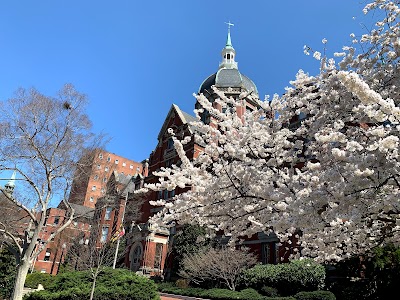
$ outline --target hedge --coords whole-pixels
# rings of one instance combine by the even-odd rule
[[[28,274],[25,281],[25,287],[35,289],[37,288],[40,283],[46,290],[54,281],[54,276],[51,275],[47,273],[34,272]]]
[[[324,288],[326,274],[323,266],[309,259],[304,259],[300,260],[294,260],[288,263],[274,265],[270,264],[264,265],[257,265],[254,267],[243,272],[241,279],[241,285],[253,288],[261,292],[264,286],[275,288],[278,290],[280,295],[288,296],[303,291],[316,291]]]
[[[167,283],[158,284],[158,288],[160,292],[168,293],[173,294],[194,297],[198,297],[216,300],[230,300],[234,299],[239,300],[297,300],[293,297],[266,297],[259,294],[256,290],[248,288],[241,291],[234,291],[226,289],[220,289],[216,288],[212,289],[190,288],[180,288]]]
[[[94,300],[160,300],[155,283],[149,279],[125,269],[116,269],[106,268],[97,278],[94,296]],[[89,272],[85,271],[79,271],[75,272],[65,272],[54,277],[54,281],[46,290],[32,293],[23,298],[25,300],[78,300],[89,299],[92,284],[92,280]]]
[[[328,291],[316,291],[312,292],[300,292],[298,293],[294,296],[296,300],[336,300],[336,298],[334,294],[332,292]]]

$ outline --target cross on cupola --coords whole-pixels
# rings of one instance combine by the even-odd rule
[[[228,26],[228,32],[226,44],[222,51],[222,61],[219,66],[220,70],[222,68],[233,69],[237,69],[237,62],[235,62],[235,54],[236,54],[235,50],[232,45],[230,33],[231,27],[235,25],[229,22],[225,22]]]

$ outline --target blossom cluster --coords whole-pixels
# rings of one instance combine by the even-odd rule
[[[233,108],[223,113],[215,108],[204,95],[195,95],[203,110],[196,111],[199,121],[192,125],[198,129],[195,140],[205,148],[197,159],[189,161],[183,146],[185,142],[173,136],[176,150],[182,162],[181,166],[165,168],[155,174],[160,177],[160,182],[146,187],[155,190],[191,187],[188,192],[176,195],[173,202],[157,202],[152,205],[165,205],[164,209],[153,218],[154,222],[170,223],[176,221],[183,223],[198,223],[218,232],[222,231],[235,237],[248,236],[261,231],[268,233],[273,232],[283,241],[300,232],[297,237],[302,250],[294,254],[311,257],[320,261],[337,260],[365,252],[379,244],[400,241],[400,160],[399,151],[400,129],[400,73],[399,64],[400,44],[399,40],[400,32],[398,21],[400,10],[396,1],[376,0],[365,7],[364,11],[384,10],[384,18],[376,23],[377,28],[360,38],[358,43],[363,45],[364,52],[358,53],[354,46],[343,48],[343,52],[334,55],[342,60],[337,63],[314,51],[314,57],[321,61],[320,75],[311,76],[300,70],[295,79],[282,97],[275,96],[271,101],[251,100],[257,102],[259,109],[239,118],[234,108],[237,102],[253,96],[245,94],[243,99],[234,99],[217,90],[219,102]],[[210,111],[218,122],[218,127],[200,122],[200,113],[205,110]],[[306,47],[304,52],[309,53],[310,48]]]

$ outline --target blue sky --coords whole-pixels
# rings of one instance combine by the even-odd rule
[[[187,113],[193,113],[195,100],[192,94],[197,92],[202,81],[217,70],[221,58],[220,53],[225,44],[228,20],[235,24],[230,31],[240,72],[252,79],[258,87],[260,98],[276,93],[282,94],[299,69],[315,75],[319,66],[317,60],[303,54],[303,46],[307,44],[316,50],[323,51],[322,39],[326,37],[328,56],[351,43],[350,32],[359,35],[367,32],[369,19],[361,13],[366,1],[352,0],[296,0],[278,1],[256,0],[249,1],[225,0],[158,0],[146,1],[124,0],[115,1],[91,0],[80,0],[58,1],[52,0],[30,1],[1,0],[0,5],[0,101],[10,98],[18,87],[34,87],[43,93],[53,96],[65,83],[73,83],[78,91],[88,95],[90,102],[87,110],[97,132],[105,132],[112,138],[106,150],[139,162],[148,157],[157,144],[157,136],[170,107],[174,103]]]

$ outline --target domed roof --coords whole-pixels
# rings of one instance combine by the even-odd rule
[[[199,94],[207,90],[211,93],[211,88],[214,84],[217,88],[222,87],[242,88],[248,92],[253,91],[258,98],[258,91],[256,86],[252,80],[243,74],[240,73],[238,69],[231,69],[221,68],[215,73],[206,78],[201,85],[198,92]]]
[[[236,88],[241,88],[249,92],[253,91],[258,98],[258,91],[256,86],[253,81],[246,76],[240,73],[238,69],[237,63],[235,60],[236,52],[231,43],[230,30],[228,30],[228,34],[226,44],[222,51],[222,61],[219,66],[219,70],[204,80],[199,89],[198,94],[202,93],[206,90],[210,93],[212,93],[211,88],[214,84],[218,88],[229,88],[227,87]]]

